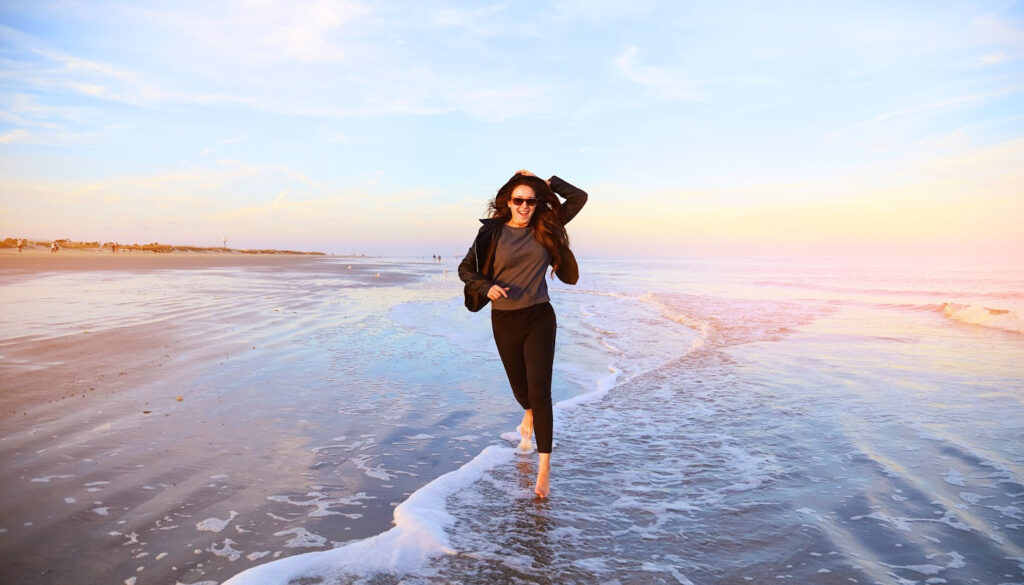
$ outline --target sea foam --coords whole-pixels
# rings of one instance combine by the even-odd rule
[[[330,577],[345,574],[365,574],[406,570],[421,567],[433,556],[453,553],[444,529],[455,521],[445,508],[446,498],[474,483],[487,471],[512,459],[514,450],[507,447],[489,446],[472,460],[458,469],[441,476],[415,492],[394,510],[395,526],[384,533],[331,550],[314,552],[285,558],[252,568],[229,579],[224,585],[257,585],[284,584],[303,578]]]
[[[975,304],[968,305],[952,303],[944,303],[941,307],[943,314],[947,317],[960,322],[1005,330],[1018,333],[1024,333],[1024,314],[1014,310],[994,309]]]

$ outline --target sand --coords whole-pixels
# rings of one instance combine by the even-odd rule
[[[247,566],[281,555],[332,546],[331,541],[310,532],[326,524],[349,539],[380,533],[391,524],[390,500],[368,502],[357,497],[369,478],[352,463],[339,469],[316,496],[309,495],[316,455],[312,440],[330,442],[331,436],[371,433],[357,420],[317,406],[335,427],[311,424],[317,414],[297,409],[293,385],[311,389],[319,383],[292,369],[296,360],[315,358],[291,348],[294,336],[317,325],[317,312],[303,313],[309,301],[293,293],[287,272],[318,279],[327,265],[323,257],[216,253],[126,254],[5,250],[0,253],[0,292],[5,314],[0,320],[0,492],[0,583],[129,583],[187,583],[223,579]],[[354,281],[380,282],[375,266],[367,264],[341,273]],[[308,519],[317,506],[334,509],[327,518]],[[394,481],[396,491],[412,489]],[[260,279],[247,278],[254,268]]]
[[[146,270],[179,269],[183,270],[235,266],[265,266],[284,265],[322,256],[287,254],[252,254],[232,252],[174,252],[170,253],[124,252],[115,254],[109,251],[63,249],[57,253],[35,248],[26,248],[20,253],[15,249],[0,249],[0,279],[4,282],[19,275],[53,271],[112,270]]]

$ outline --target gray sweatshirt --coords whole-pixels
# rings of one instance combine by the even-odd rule
[[[492,308],[496,310],[510,310],[523,308],[549,301],[545,273],[551,262],[550,256],[545,248],[534,238],[530,227],[519,228],[503,225],[494,258],[494,281],[502,287],[509,287],[508,298],[500,297],[492,302]]]

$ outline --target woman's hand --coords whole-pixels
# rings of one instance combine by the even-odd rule
[[[507,287],[502,287],[496,283],[488,290],[487,295],[488,298],[493,301],[501,297],[508,297],[507,291],[510,289]]]
[[[527,176],[536,177],[536,175],[529,171],[524,169],[520,169],[522,170],[518,170],[515,174],[519,174]],[[545,180],[545,181],[550,187],[550,180]]]

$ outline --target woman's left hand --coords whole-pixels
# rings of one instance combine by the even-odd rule
[[[520,169],[515,173],[527,176],[536,177],[536,175],[529,171],[524,169]],[[550,180],[545,180],[545,181],[550,187]]]

